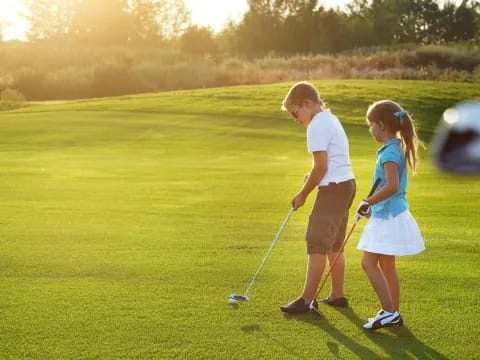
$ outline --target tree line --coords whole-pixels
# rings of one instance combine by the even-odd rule
[[[454,42],[478,42],[480,38],[479,28],[480,24],[480,2],[463,0],[458,6],[448,0],[442,8],[435,0],[352,0],[347,6],[347,10],[333,9],[326,9],[316,0],[249,0],[249,9],[242,21],[233,31],[232,41],[239,52],[255,54],[260,51],[271,51],[284,54],[301,53],[333,53],[359,47],[381,46],[404,43],[429,44],[440,44]]]
[[[317,0],[248,0],[249,9],[239,23],[229,22],[220,33],[214,34],[210,28],[192,25],[189,10],[182,0],[26,0],[31,28],[27,38],[32,41],[45,40],[65,40],[95,44],[128,44],[151,43],[163,46],[176,46],[187,52],[198,54],[213,54],[219,52],[226,52],[237,55],[261,56],[270,53],[278,55],[335,53],[354,48],[408,43],[425,44],[442,44],[454,42],[480,42],[480,3],[476,0],[463,0],[459,5],[447,0],[442,7],[436,0],[353,0],[344,8],[327,9]]]
[[[229,22],[220,33],[215,33],[209,28],[192,24],[190,13],[183,0],[24,0],[29,12],[27,17],[31,25],[27,38],[31,41],[64,41],[97,45],[153,44],[163,47],[177,47],[185,52],[199,55],[225,53],[250,56],[306,54],[335,53],[356,48],[408,43],[423,44],[446,44],[454,42],[465,42],[480,43],[480,3],[476,0],[464,0],[458,5],[448,0],[441,6],[437,0],[353,0],[344,8],[326,9],[319,0],[248,0],[249,9],[239,23]]]
[[[102,45],[107,44],[119,45],[129,43],[137,43],[142,41],[159,42],[168,38],[178,37],[191,24],[189,12],[183,1],[172,0],[37,0],[25,0],[29,15],[25,16],[32,25],[27,35],[30,41],[45,40],[68,40]]]

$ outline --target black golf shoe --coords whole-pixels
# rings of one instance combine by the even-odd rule
[[[344,297],[334,298],[329,298],[323,299],[320,301],[331,306],[336,307],[344,307],[342,308],[348,307],[349,303],[348,304],[348,299]]]
[[[288,313],[293,313],[297,314],[311,311],[309,305],[311,304],[306,303],[304,299],[300,297],[291,303],[280,307],[281,311]],[[314,300],[312,306],[316,309],[318,310],[318,304],[316,300]]]

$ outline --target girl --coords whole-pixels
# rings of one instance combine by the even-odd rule
[[[371,196],[360,203],[357,209],[356,217],[371,217],[362,234],[357,248],[364,251],[362,265],[380,301],[382,308],[374,318],[370,318],[363,328],[369,330],[375,330],[386,326],[402,325],[403,321],[399,313],[399,299],[400,293],[399,282],[395,266],[395,256],[399,256],[417,254],[425,249],[423,240],[417,224],[408,209],[408,204],[406,199],[407,175],[406,162],[415,174],[418,159],[417,148],[420,143],[416,133],[414,124],[409,114],[393,101],[385,100],[372,104],[368,109],[366,117],[370,132],[378,143],[382,141],[383,145],[377,152],[377,160],[373,179],[381,178],[378,190]]]

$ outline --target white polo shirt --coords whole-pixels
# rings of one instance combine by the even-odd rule
[[[321,180],[319,186],[325,186],[332,182],[338,183],[349,180],[354,178],[349,155],[349,143],[345,132],[339,120],[333,115],[329,109],[327,109],[316,114],[307,128],[307,142],[308,152],[312,153],[316,151],[327,151],[327,169],[325,174]]]

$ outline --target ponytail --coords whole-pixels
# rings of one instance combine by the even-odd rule
[[[402,142],[402,146],[404,150],[405,154],[405,158],[413,173],[416,174],[417,165],[419,161],[418,154],[417,150],[419,145],[424,146],[422,142],[418,138],[413,120],[407,112],[400,117],[400,134]]]

